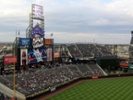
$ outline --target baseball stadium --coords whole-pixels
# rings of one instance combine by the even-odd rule
[[[45,37],[44,23],[43,8],[41,5],[32,4],[32,11],[29,16],[30,18],[29,25],[26,30],[26,37],[24,38],[20,37],[16,37],[13,43],[0,43],[0,100],[132,100],[133,98],[133,50],[132,46],[133,42],[133,30],[131,33],[130,44],[110,44],[88,43],[83,43],[79,42],[75,43],[55,43],[53,37],[49,38]],[[41,23],[34,23],[34,20],[37,20]]]

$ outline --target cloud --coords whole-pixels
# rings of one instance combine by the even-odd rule
[[[76,33],[71,33],[63,32],[65,33],[61,32],[62,33],[57,32],[53,33],[53,37],[50,37],[51,31],[50,33],[46,33],[46,37],[49,38],[54,38],[55,43],[73,43],[78,42],[89,43],[93,43],[108,44],[125,44],[130,43],[131,35],[129,34],[122,34],[118,33],[114,34],[110,33],[106,34],[107,33],[99,33],[101,32],[97,33],[99,32],[95,33],[88,33],[90,34],[86,33],[80,33],[74,34]]]
[[[128,13],[124,13],[119,11],[114,10],[119,8],[116,7],[115,5],[115,9],[111,9],[111,4],[105,5],[106,4],[101,4],[97,2],[92,2],[87,5],[85,4],[88,4],[89,0],[85,2],[87,3],[81,3],[81,7],[80,5],[72,7],[70,5],[69,8],[60,8],[60,10],[59,10],[55,8],[52,13],[50,13],[47,15],[46,16],[47,19],[46,20],[47,25],[46,27],[51,25],[51,24],[55,27],[60,27],[65,26],[66,29],[63,30],[67,31],[67,28],[71,28],[68,26],[75,27],[74,29],[78,26],[79,26],[78,29],[83,30],[82,27],[87,27],[93,26],[94,28],[98,26],[115,26],[117,27],[122,25],[126,27],[129,25],[132,25],[132,16],[129,16]],[[112,29],[112,27],[109,28]],[[83,5],[85,6],[82,6]],[[56,10],[58,11],[55,11]],[[49,16],[51,17],[48,17]]]
[[[72,41],[87,40],[85,41],[93,40],[94,36],[97,41],[107,41],[111,43],[119,43],[121,39],[125,39],[120,43],[130,43],[130,32],[132,31],[133,21],[133,12],[132,14],[133,5],[132,7],[133,1],[131,0],[79,0],[29,0],[0,0],[1,1],[0,12],[1,13],[0,20],[0,41],[4,41],[6,40],[10,41],[14,38],[12,37],[6,37],[5,39],[5,34],[9,34],[13,35],[16,30],[20,30],[23,37],[26,32],[26,28],[28,27],[29,21],[29,13],[31,13],[31,4],[35,4],[42,5],[44,9],[45,23],[45,29],[46,35],[52,33],[56,34],[55,38],[56,42],[66,41]],[[128,36],[123,38],[123,34],[124,35]],[[106,36],[110,34],[109,38]],[[65,39],[66,36],[70,38]]]

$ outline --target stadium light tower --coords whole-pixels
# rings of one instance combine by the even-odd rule
[[[16,96],[16,70],[15,66],[16,68],[15,63],[14,61],[14,66],[13,79],[13,85],[14,95],[14,99]],[[14,46],[13,55],[15,55],[15,43]],[[14,37],[17,38],[17,36]]]
[[[54,42],[53,33],[51,33],[50,36],[52,40],[52,63],[54,64],[55,63],[54,58],[54,50],[55,46],[54,48]]]
[[[11,64],[15,65],[13,67],[14,71],[13,69],[13,98],[15,99],[17,97],[16,94],[16,69],[17,57],[17,53],[16,55],[17,49],[16,50],[18,43],[18,37],[19,39],[18,35],[20,34],[20,31],[16,31],[15,37],[15,41],[12,46],[13,53],[12,51],[13,58],[11,58],[12,60]]]

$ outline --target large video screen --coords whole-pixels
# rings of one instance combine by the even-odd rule
[[[44,19],[43,12],[43,7],[39,5],[33,4],[32,6],[32,10],[33,18],[40,19]]]
[[[44,35],[44,30],[38,25],[40,24],[36,24],[34,28],[31,30],[30,35],[33,37],[44,37],[45,33]]]
[[[47,61],[47,49],[41,48],[35,48],[33,49],[29,49],[28,52],[28,62],[29,64],[42,62]]]
[[[34,37],[32,40],[32,44],[33,48],[38,48],[44,46],[44,42],[43,37]]]

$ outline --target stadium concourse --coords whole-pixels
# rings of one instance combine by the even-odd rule
[[[44,62],[45,63],[34,64],[31,66],[22,67],[17,71],[16,72],[16,99],[19,100],[31,100],[42,94],[49,93],[55,91],[60,87],[69,84],[74,81],[81,79],[86,79],[105,77],[124,76],[129,75],[133,75],[133,70],[123,70],[123,67],[120,66],[120,62],[119,58],[112,54],[110,50],[110,49],[105,46],[98,44],[65,44],[61,45],[55,45],[55,50],[57,53],[58,47],[62,47],[59,50],[61,50],[60,53],[60,58],[58,58],[54,59],[54,63]],[[4,72],[4,70],[0,76],[0,99],[5,100],[3,99],[10,100],[13,96],[13,73],[12,71]]]

